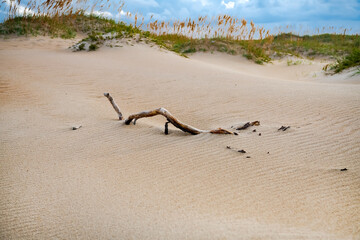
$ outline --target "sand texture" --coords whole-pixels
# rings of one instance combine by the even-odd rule
[[[140,44],[115,48],[102,48],[95,52],[72,52],[66,48],[77,40],[68,41],[41,37],[0,40],[0,239],[237,239],[360,239],[360,91],[359,76],[348,79],[322,76],[321,69],[325,63],[318,61],[288,67],[285,61],[263,66],[256,65],[240,57],[217,54],[197,54],[187,59],[161,49]],[[136,125],[125,126],[102,94],[110,91],[125,116],[141,111],[164,107],[182,121],[200,129],[230,128],[252,121],[260,121],[262,125],[236,132],[240,135],[187,134],[170,126],[170,135],[164,135],[164,118],[160,116],[139,120]],[[291,126],[285,131],[277,131],[282,126]],[[70,128],[79,125],[83,126],[75,131]]]

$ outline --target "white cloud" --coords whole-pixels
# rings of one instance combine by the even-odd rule
[[[123,16],[130,14],[128,13],[130,12],[124,12],[122,9],[118,14],[118,15]]]
[[[21,16],[26,15],[31,15],[35,14],[35,12],[27,8],[23,5],[22,4],[18,4],[17,1],[15,1],[5,0],[6,5],[9,7],[11,6],[14,9],[16,9],[16,14]]]
[[[113,14],[107,11],[93,11],[91,12],[87,12],[84,14],[91,15],[89,14],[93,15],[107,18],[112,18],[113,16]]]
[[[249,2],[249,0],[238,0],[237,2],[240,4],[244,4]]]
[[[132,14],[130,12],[126,12],[122,10],[117,14],[116,14],[115,18],[118,19],[124,16],[129,16]]]
[[[230,1],[227,3],[226,3],[223,1],[220,3],[225,6],[226,9],[230,9],[234,8],[235,4],[235,2]]]

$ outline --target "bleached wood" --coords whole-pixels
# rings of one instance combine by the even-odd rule
[[[160,115],[164,116],[167,120],[169,122],[175,126],[176,127],[185,132],[195,135],[202,133],[223,134],[234,134],[233,132],[220,128],[213,130],[202,130],[181,122],[176,118],[167,110],[166,109],[161,107],[154,110],[149,111],[145,111],[130,115],[125,121],[125,124],[128,125],[134,120],[134,124],[138,119],[143,118],[151,117],[155,116]],[[122,115],[119,108],[112,98],[109,93],[104,93],[104,96],[108,98],[114,109],[118,114],[119,115],[119,119],[122,120]],[[165,127],[167,129],[167,123]]]
[[[119,120],[123,120],[123,117],[121,112],[118,106],[115,102],[111,95],[108,93],[104,93],[104,96],[108,98],[109,101],[113,107],[116,112],[117,112]]]
[[[155,116],[160,115],[164,116],[167,120],[169,122],[175,126],[176,127],[185,132],[195,135],[202,133],[223,134],[232,134],[234,133],[227,130],[219,128],[214,130],[202,130],[194,127],[187,124],[183,123],[173,116],[169,111],[164,108],[159,108],[154,110],[149,111],[145,111],[138,113],[130,115],[125,121],[125,124],[128,125],[134,120],[141,119],[139,118],[151,117]]]

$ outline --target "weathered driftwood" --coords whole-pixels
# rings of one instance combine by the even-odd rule
[[[168,134],[168,123],[172,124],[176,127],[185,132],[195,135],[202,133],[223,134],[234,134],[233,132],[220,128],[213,130],[204,130],[198,129],[187,124],[185,124],[181,122],[172,115],[169,111],[164,108],[160,108],[150,111],[145,111],[138,113],[130,115],[125,121],[125,124],[128,125],[133,121],[134,121],[134,125],[138,119],[143,118],[151,117],[155,116],[160,115],[164,116],[167,120],[167,122],[165,125],[165,134]],[[119,120],[122,120],[122,115],[118,107],[109,93],[104,93],[104,95],[108,98],[114,109],[118,114],[119,116]]]
[[[109,93],[104,93],[104,96],[108,98],[109,101],[113,107],[116,112],[117,112],[119,120],[122,120],[123,118],[122,114],[119,108],[113,99],[110,95]]]
[[[176,127],[185,132],[187,132],[194,135],[202,133],[224,134],[232,134],[234,133],[227,130],[219,128],[215,130],[201,130],[184,123],[181,122],[172,115],[169,111],[164,108],[160,108],[150,111],[145,111],[135,114],[131,115],[125,120],[125,124],[128,125],[134,120],[134,121],[138,119],[148,117],[152,117],[157,115],[161,115],[165,117],[167,121],[174,125]],[[167,131],[167,123],[165,126],[165,134]]]

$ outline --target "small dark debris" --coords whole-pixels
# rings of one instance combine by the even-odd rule
[[[253,132],[256,132],[258,130],[254,129]]]
[[[270,154],[270,152],[267,152],[267,154]]]
[[[287,126],[281,126],[278,130],[278,131],[282,131],[280,130],[285,131],[291,127],[289,126],[285,127]]]
[[[168,127],[169,122],[166,122],[165,125],[165,132],[164,130],[165,135],[168,135],[169,134]]]
[[[255,121],[251,123],[251,126],[259,126],[260,125],[260,121]]]
[[[251,126],[259,126],[260,124],[260,122],[259,121],[256,121],[252,122],[248,122],[241,127],[235,129],[238,130],[244,130]]]
[[[234,135],[238,135],[238,133],[234,132]]]
[[[77,130],[81,128],[83,126],[81,125],[77,126],[72,127],[72,130]]]
[[[231,147],[229,146],[226,147],[227,149],[231,149]]]
[[[251,126],[249,121],[248,123],[247,121],[247,123],[243,125],[243,126],[236,129],[237,130],[244,130]]]
[[[349,169],[346,168],[344,168],[339,171],[347,171]]]
[[[262,136],[262,134],[260,133],[257,135]]]
[[[246,153],[246,151],[242,149],[243,150],[238,150],[239,153]]]
[[[252,158],[250,156],[246,156],[246,158]]]

